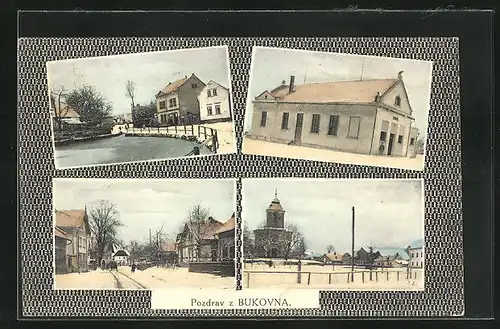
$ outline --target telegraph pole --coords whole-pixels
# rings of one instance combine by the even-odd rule
[[[355,281],[354,280],[354,251],[355,233],[355,209],[353,205],[352,210],[352,247],[351,266],[351,282]]]

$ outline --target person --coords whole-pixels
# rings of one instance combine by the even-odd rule
[[[131,267],[131,272],[134,273],[136,269],[136,265],[134,262]]]
[[[382,143],[381,141],[379,148],[379,155],[384,155],[385,146],[383,141]]]

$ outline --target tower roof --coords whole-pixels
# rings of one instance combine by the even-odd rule
[[[277,190],[276,188],[274,198],[268,208],[268,210],[277,211],[284,211],[283,207],[281,206],[280,201],[278,198],[277,194]]]

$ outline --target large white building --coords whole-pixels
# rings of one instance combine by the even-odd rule
[[[203,122],[212,122],[231,121],[230,94],[228,89],[212,80],[210,80],[202,90],[198,96],[198,101],[200,108],[200,120]]]
[[[118,266],[125,266],[129,264],[129,262],[130,254],[124,249],[116,245],[113,245],[113,250],[112,259],[116,262]]]
[[[408,246],[407,251],[410,257],[409,264],[410,267],[415,268],[423,268],[424,266],[424,243],[423,239],[419,239],[411,244],[412,245]]]

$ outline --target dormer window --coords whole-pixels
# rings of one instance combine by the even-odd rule
[[[215,96],[217,96],[217,89],[214,88],[212,91],[212,95]]]
[[[265,97],[266,100],[268,98],[266,94]]]
[[[207,97],[211,97],[211,91],[209,88],[207,91]]]
[[[395,106],[400,107],[401,103],[401,98],[399,95],[395,97]]]

